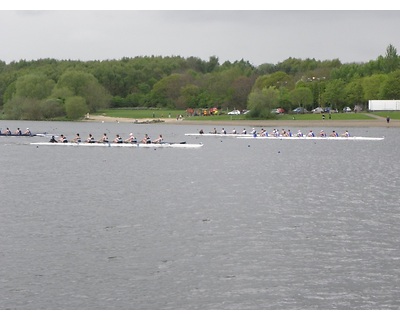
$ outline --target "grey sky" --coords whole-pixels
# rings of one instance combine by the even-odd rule
[[[342,62],[365,62],[376,59],[380,55],[385,55],[386,47],[391,43],[400,53],[400,11],[280,11],[276,10],[268,11],[226,11],[222,10],[212,11],[147,11],[143,10],[101,11],[8,11],[1,10],[0,15],[0,60],[7,62],[45,58],[87,60],[119,59],[123,57],[148,56],[153,55],[168,56],[172,55],[185,57],[194,56],[206,60],[211,56],[218,56],[220,63],[243,59],[255,65],[280,62],[290,57],[297,58],[314,58],[318,60],[338,59]]]

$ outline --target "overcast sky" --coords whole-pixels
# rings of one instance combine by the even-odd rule
[[[319,60],[339,59],[342,63],[353,62],[367,62],[385,54],[387,46],[391,44],[400,52],[400,11],[390,10],[347,11],[273,10],[236,10],[232,11],[220,10],[100,10],[96,11],[86,10],[29,10],[0,10],[0,60],[7,62],[24,60],[35,60],[43,58],[90,60],[120,59],[126,57],[158,55],[165,56],[198,57],[206,61],[211,56],[217,56],[220,63],[244,59],[256,66],[265,63],[278,63],[290,57],[303,59],[312,58]]]

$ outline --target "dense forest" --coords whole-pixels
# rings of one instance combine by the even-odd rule
[[[4,119],[39,120],[63,118],[76,119],[83,117],[87,113],[109,108],[138,108],[195,109],[215,107],[223,110],[246,109],[252,110],[247,116],[254,118],[269,118],[273,116],[270,111],[274,108],[283,108],[288,112],[297,107],[303,107],[310,110],[316,107],[330,107],[340,109],[345,106],[360,106],[366,108],[369,99],[400,99],[400,59],[394,46],[389,44],[384,54],[369,62],[342,64],[338,59],[326,61],[290,58],[280,63],[255,66],[244,60],[220,63],[218,57],[213,56],[207,61],[194,57],[184,58],[177,56],[165,57],[149,56],[100,61],[83,61],[44,59],[34,61],[0,62],[0,117]]]

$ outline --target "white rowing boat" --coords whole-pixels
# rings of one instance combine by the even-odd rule
[[[252,137],[238,137],[236,138],[243,139],[265,140],[319,140],[346,141],[353,141],[357,140],[362,141],[377,141],[384,140],[384,137],[367,137],[359,136],[341,137],[343,136],[335,137],[329,137],[331,136],[325,137],[312,137],[304,136],[300,137],[294,136],[289,137],[283,136],[276,136],[278,137],[272,136],[262,137],[258,136],[256,137],[250,136]]]
[[[157,144],[153,143],[149,144],[139,143],[88,143],[84,142],[78,143],[72,142],[64,143],[58,142],[60,143],[42,142],[37,142],[35,143],[30,143],[31,145],[42,146],[61,146],[84,147],[115,147],[138,148],[199,148],[204,145],[202,143],[192,144],[188,144],[184,142],[175,142],[177,143],[168,142]]]
[[[185,136],[196,136],[213,137],[236,137],[234,138],[241,137],[253,137],[253,135],[251,134],[241,134],[225,133],[227,134],[219,133],[202,133],[204,134],[198,133],[186,133]]]

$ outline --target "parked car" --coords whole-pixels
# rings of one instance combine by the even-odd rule
[[[338,113],[338,110],[336,109],[330,108],[328,107],[324,109],[324,112],[327,113]]]
[[[305,108],[301,107],[299,107],[295,109],[294,108],[293,113],[306,113],[308,112]]]
[[[320,107],[318,107],[314,109],[313,108],[312,113],[324,113],[324,109]]]
[[[240,115],[240,111],[238,110],[235,110],[228,112],[228,115]]]
[[[282,108],[278,108],[271,110],[271,113],[280,114],[286,113],[284,112],[286,111]]]
[[[343,112],[350,112],[353,110],[349,107],[344,107],[343,110]]]

